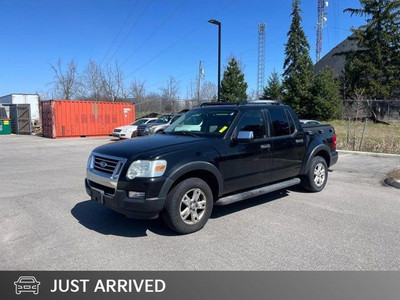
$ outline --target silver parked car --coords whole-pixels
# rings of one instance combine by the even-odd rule
[[[164,115],[160,117],[153,123],[149,124],[145,124],[138,126],[137,132],[137,136],[142,136],[160,133],[163,131],[180,117],[183,114],[167,114],[169,115]]]
[[[151,123],[156,121],[158,119],[156,118],[141,118],[132,123],[132,124],[115,128],[112,134],[113,137],[117,137],[121,139],[125,139],[130,138],[136,136],[136,132],[139,125],[143,125]]]

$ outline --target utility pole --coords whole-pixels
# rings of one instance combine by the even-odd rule
[[[198,94],[197,96],[199,104],[200,104],[201,98],[201,83],[202,77],[204,73],[204,69],[202,67],[202,62],[200,59],[199,63],[198,76],[198,87],[197,94]]]

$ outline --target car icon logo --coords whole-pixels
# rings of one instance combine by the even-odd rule
[[[19,295],[23,292],[29,292],[38,295],[40,282],[38,282],[34,276],[20,276],[16,282],[14,282],[15,288],[15,292],[18,296]]]
[[[107,167],[107,163],[104,161],[102,161],[98,164],[100,164],[100,167],[104,168]]]

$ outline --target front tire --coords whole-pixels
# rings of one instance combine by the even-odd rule
[[[188,178],[177,184],[168,194],[164,210],[162,214],[164,220],[168,227],[177,233],[184,234],[192,233],[203,228],[211,214],[213,206],[213,194],[208,184],[200,178]]]
[[[307,190],[311,192],[319,192],[323,190],[326,184],[328,177],[328,167],[326,162],[324,158],[320,156],[317,156],[312,159],[309,169],[307,173],[302,179],[302,186]]]

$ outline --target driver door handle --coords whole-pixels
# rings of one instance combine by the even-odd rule
[[[264,149],[271,149],[271,145],[269,144],[263,144],[259,146],[261,147],[259,148]]]

